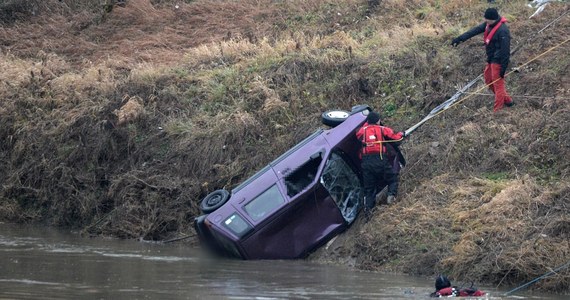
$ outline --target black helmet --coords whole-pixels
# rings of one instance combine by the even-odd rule
[[[376,124],[380,119],[381,118],[379,114],[373,111],[368,114],[367,119],[368,124]]]
[[[435,283],[435,287],[436,291],[438,291],[444,288],[450,287],[451,285],[451,283],[447,277],[443,275],[439,275],[436,280]]]

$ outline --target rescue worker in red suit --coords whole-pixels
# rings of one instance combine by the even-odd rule
[[[439,275],[435,282],[436,291],[431,294],[430,293],[430,297],[464,297],[468,296],[473,297],[484,296],[485,293],[473,287],[467,288],[460,288],[451,285],[451,283],[447,277],[443,275]]]
[[[387,150],[384,144],[389,140],[400,140],[406,135],[402,132],[395,133],[391,128],[379,125],[380,121],[380,114],[371,111],[367,117],[367,121],[356,133],[356,137],[362,142],[361,159],[361,165],[363,174],[363,178],[365,202],[365,213],[368,218],[370,215],[370,211],[374,208],[376,200],[376,192],[379,182],[384,182],[388,187],[388,204],[394,203],[398,190],[398,174],[392,167],[393,162],[388,159]]]
[[[510,44],[511,36],[504,17],[500,17],[496,8],[488,8],[485,12],[484,16],[485,22],[473,28],[451,41],[454,47],[476,35],[483,33],[485,47],[487,58],[487,64],[484,70],[484,79],[490,90],[494,93],[495,97],[494,112],[502,109],[504,105],[511,106],[514,104],[512,99],[509,95],[506,90],[504,77],[510,60]]]

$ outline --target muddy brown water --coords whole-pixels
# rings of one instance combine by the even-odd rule
[[[313,263],[303,260],[250,261],[215,259],[205,255],[199,249],[191,248],[182,243],[159,244],[135,241],[82,237],[76,233],[44,228],[6,224],[0,224],[0,299],[428,299],[428,295],[432,290],[433,280],[424,278],[357,271],[347,268]],[[536,295],[524,293],[517,295],[519,299],[568,299],[558,295]],[[491,294],[486,299],[501,299],[500,295],[506,291],[486,287],[480,287]]]

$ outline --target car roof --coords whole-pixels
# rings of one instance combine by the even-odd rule
[[[233,189],[232,189],[231,194],[233,195],[237,193],[245,187],[253,182],[263,174],[267,172],[274,172],[273,167],[277,165],[289,156],[294,155],[303,148],[316,139],[321,135],[325,138],[329,145],[326,150],[331,149],[348,135],[352,133],[365,122],[369,109],[365,104],[357,107],[353,110],[348,118],[337,126],[329,129],[324,129],[320,128],[297,144],[284,153]],[[307,160],[300,160],[297,167],[302,165]],[[309,156],[314,153],[310,153]]]

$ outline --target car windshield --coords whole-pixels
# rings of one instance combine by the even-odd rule
[[[359,178],[350,166],[339,152],[333,152],[327,161],[322,175],[320,179],[322,184],[328,191],[340,210],[345,220],[350,223],[355,219],[358,211],[362,190]]]

